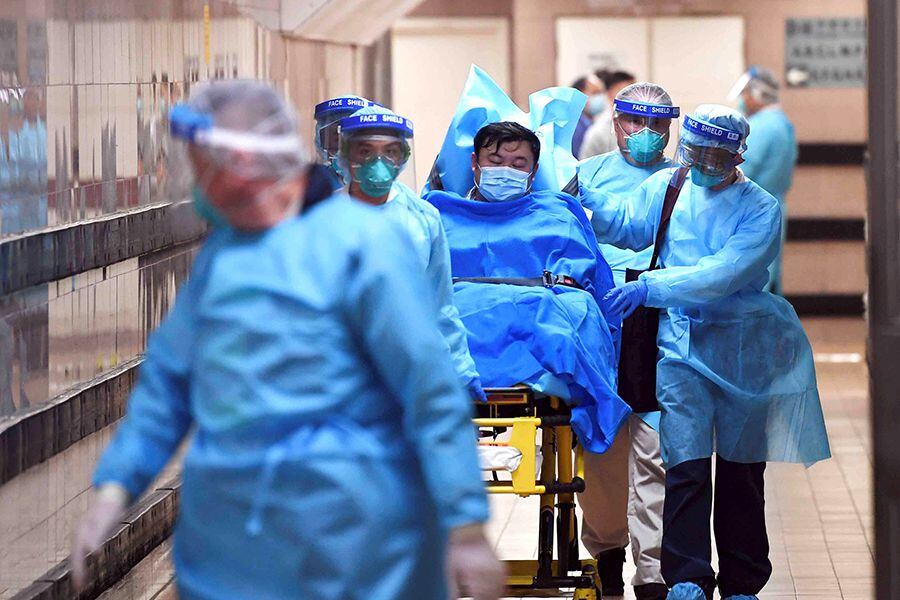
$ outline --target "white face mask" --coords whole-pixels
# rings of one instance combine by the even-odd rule
[[[485,200],[493,202],[502,202],[516,199],[527,193],[530,188],[531,173],[505,166],[483,167],[479,165],[478,168],[481,173],[480,180],[477,186],[481,195]]]

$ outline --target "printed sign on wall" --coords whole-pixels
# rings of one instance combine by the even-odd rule
[[[799,18],[786,20],[785,56],[786,80],[789,87],[841,88],[866,86],[866,23],[864,18],[840,18],[818,19]]]

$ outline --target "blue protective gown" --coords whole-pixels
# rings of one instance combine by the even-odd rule
[[[658,337],[660,352],[657,375],[657,393],[662,411],[660,430],[664,458],[669,466],[717,454],[733,462],[783,461],[810,464],[831,456],[817,389],[812,350],[796,314],[788,301],[763,291],[768,279],[767,269],[778,249],[781,212],[776,200],[758,185],[743,178],[719,192],[694,185],[688,176],[676,205],[660,257],[662,269],[641,275],[648,287],[647,306],[663,308]],[[599,240],[639,251],[653,244],[667,186],[674,170],[666,169],[650,177],[625,201],[597,190],[585,190],[595,207],[591,222]]]
[[[770,286],[773,291],[781,292],[781,253],[785,244],[787,227],[786,196],[792,182],[793,174],[798,155],[797,142],[793,125],[780,107],[772,106],[759,111],[748,118],[750,133],[747,139],[747,151],[742,155],[745,161],[741,166],[745,175],[779,200],[783,216],[780,247],[778,256],[769,267],[770,277]]]
[[[586,450],[604,453],[631,411],[615,392],[617,326],[609,325],[599,303],[612,286],[611,272],[597,251],[596,240],[583,210],[574,197],[558,192],[535,192],[513,201],[492,203],[470,200],[448,192],[430,192],[425,198],[438,208],[447,233],[454,277],[537,278],[545,270],[577,280],[585,291],[559,286],[550,288],[489,283],[455,283],[455,301],[469,334],[470,348],[485,385],[501,387],[521,383],[565,399],[572,407],[572,426]]]
[[[204,246],[171,314],[152,337],[126,416],[97,468],[93,483],[118,482],[135,498],[164,466],[190,428],[194,433],[184,462],[180,514],[175,534],[174,559],[181,598],[362,598],[384,600],[446,597],[443,570],[447,529],[487,519],[488,508],[476,456],[469,401],[453,372],[446,347],[433,323],[433,303],[406,236],[377,210],[340,195],[263,233],[247,234],[217,229]]]
[[[673,162],[668,157],[650,166],[635,166],[628,162],[619,150],[588,158],[580,162],[577,169],[580,189],[588,188],[599,189],[609,195],[622,198],[633,192],[647,177],[660,170],[674,166]],[[652,255],[652,246],[640,252],[618,248],[609,244],[601,244],[600,249],[611,269],[616,286],[624,285],[626,269],[644,270],[648,268]],[[582,203],[588,210],[593,210],[591,195],[580,194]]]
[[[399,182],[394,184],[387,201],[382,207],[394,221],[406,231],[413,243],[419,262],[425,270],[429,286],[436,298],[439,310],[438,326],[449,348],[455,368],[461,382],[465,384],[479,376],[469,352],[466,333],[453,299],[449,246],[439,213],[432,205],[416,195],[409,187]]]

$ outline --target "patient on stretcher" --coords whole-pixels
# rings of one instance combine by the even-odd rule
[[[508,387],[522,382],[536,390],[557,396],[572,405],[572,425],[583,446],[589,451],[604,452],[630,411],[616,393],[616,375],[618,322],[608,322],[600,301],[613,284],[611,271],[599,251],[593,231],[579,202],[564,192],[530,191],[540,150],[538,138],[528,129],[515,123],[495,123],[481,128],[475,136],[472,162],[475,185],[466,197],[447,191],[431,191],[424,197],[439,210],[450,248],[455,302],[468,333],[469,348],[486,387]]]

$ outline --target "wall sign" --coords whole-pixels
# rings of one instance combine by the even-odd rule
[[[846,18],[810,19],[806,18],[788,19],[786,23],[785,52],[785,79],[789,87],[831,88],[864,87],[866,83],[866,22],[864,18]]]

